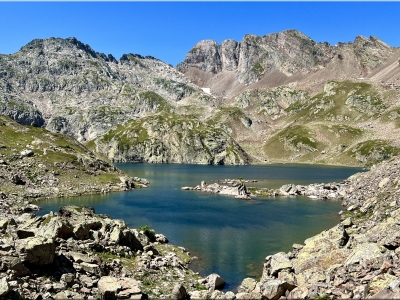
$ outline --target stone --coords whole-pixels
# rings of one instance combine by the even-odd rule
[[[224,287],[226,283],[219,275],[214,273],[215,274],[208,275],[206,279],[207,279],[207,286],[213,290],[217,289],[220,290]]]
[[[291,291],[290,292],[287,298],[291,300],[304,299],[306,299],[308,295],[308,291],[307,287],[303,286],[298,286],[300,287],[296,287]]]
[[[188,295],[184,286],[178,283],[177,285],[176,283],[172,291],[172,299],[180,300],[187,299],[188,299]]]
[[[388,177],[384,178],[380,181],[378,185],[380,187],[378,188],[382,188],[384,187],[390,182],[390,178],[386,178]]]
[[[3,277],[0,281],[0,296],[4,296],[5,295],[9,292],[10,288],[8,283],[5,277]]]
[[[290,291],[294,289],[296,287],[285,282],[277,279],[275,280],[271,280],[264,282],[261,283],[261,291],[262,297],[271,300],[276,300],[280,298],[281,296],[285,295],[286,291]]]
[[[270,257],[271,273],[271,275],[275,276],[278,272],[284,269],[291,269],[294,267],[293,266],[287,255],[283,252],[278,252],[280,253],[275,254]]]
[[[121,284],[118,283],[118,279],[116,277],[106,276],[102,276],[98,282],[98,290],[102,300],[116,300],[116,296],[117,294],[122,288]]]
[[[35,265],[44,265],[52,263],[54,261],[55,249],[55,245],[53,240],[51,239],[40,237],[27,237],[29,238],[15,241],[15,247],[17,252],[20,256],[23,262]]]
[[[74,226],[73,231],[74,234],[76,239],[80,240],[84,240],[89,239],[90,235],[90,228],[87,223],[81,223]]]
[[[255,287],[257,282],[255,279],[251,278],[245,278],[241,283],[237,289],[238,292],[241,293],[249,293],[253,291]]]
[[[46,220],[50,220],[45,224],[43,222],[36,232],[36,236],[37,236],[54,239],[57,238],[67,239],[71,237],[73,235],[72,226],[68,223],[65,221],[55,217],[47,216]]]
[[[382,247],[375,243],[364,243],[357,245],[355,248],[348,257],[344,263],[344,265],[358,264],[362,264],[364,261],[368,261],[373,259],[377,260],[383,257],[383,252],[386,250]]]
[[[65,291],[61,291],[54,295],[54,299],[57,300],[63,300],[68,299],[68,297]]]
[[[87,254],[83,254],[78,252],[71,251],[66,254],[71,257],[74,261],[74,262],[79,263],[85,262],[87,263],[91,263],[92,261],[92,260]]]
[[[165,235],[161,234],[155,234],[156,241],[162,244],[168,243],[168,240]]]
[[[9,256],[2,256],[1,259],[1,263],[5,266],[10,270],[12,270],[15,272],[15,276],[19,277],[22,276],[26,275],[30,273],[30,270],[24,265],[19,257]]]
[[[72,284],[75,279],[75,275],[71,273],[61,274],[61,279],[59,280],[66,282],[68,284]]]
[[[349,217],[347,218],[340,223],[342,224],[344,228],[348,228],[352,226],[353,224],[352,219],[353,218]]]
[[[34,152],[33,151],[29,149],[25,149],[24,151],[23,149],[20,153],[21,156],[24,157],[30,157],[34,155]]]
[[[82,269],[88,273],[95,275],[97,275],[101,274],[100,267],[96,264],[89,263],[85,262],[82,262],[80,265]]]

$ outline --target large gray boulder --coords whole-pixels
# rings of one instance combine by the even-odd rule
[[[184,286],[178,283],[177,284],[176,283],[172,292],[172,299],[180,300],[187,299],[188,299],[188,295],[186,290]]]
[[[206,277],[207,282],[207,286],[213,290],[222,290],[226,283],[224,279],[222,279],[219,275],[214,273]]]
[[[293,266],[287,254],[283,252],[280,252],[271,256],[267,257],[270,263],[271,267],[271,274],[274,275],[275,275],[280,271],[284,269],[291,269],[294,267]]]
[[[72,227],[69,223],[64,220],[59,220],[61,219],[49,216],[46,219],[37,230],[35,235],[38,237],[43,237],[51,239],[60,238],[67,239],[72,236]]]
[[[285,295],[286,291],[290,291],[294,289],[296,287],[295,286],[288,283],[287,282],[276,279],[277,280],[272,280],[264,282],[261,284],[261,288],[262,298],[265,299],[272,300],[276,300],[280,298],[281,296]]]
[[[117,294],[122,288],[121,284],[118,283],[118,279],[114,277],[108,276],[102,276],[98,282],[98,290],[102,300],[117,300],[116,296]]]
[[[102,300],[106,300],[129,299],[141,299],[142,293],[139,287],[139,283],[135,279],[129,278],[118,278],[110,276],[102,276],[98,282],[98,289],[100,296]]]
[[[44,265],[48,264],[53,263],[54,259],[55,251],[55,245],[53,240],[48,238],[40,237],[28,237],[28,238],[16,241],[15,245],[16,251],[19,255],[22,261],[30,264],[37,265]]]

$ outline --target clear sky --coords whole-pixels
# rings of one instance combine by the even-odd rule
[[[263,35],[288,29],[297,29],[318,42],[328,42],[332,44],[353,41],[357,35],[376,36],[392,46],[400,47],[400,2],[0,2],[0,53],[7,54],[16,52],[25,44],[36,38],[61,37],[61,38],[74,37],[89,45],[96,51],[114,55],[118,59],[125,53],[135,53],[143,55],[151,55],[175,66],[184,59],[186,54],[200,39],[215,39],[218,43],[229,38],[239,41],[247,34]]]

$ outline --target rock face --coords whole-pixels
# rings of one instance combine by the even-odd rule
[[[238,82],[247,84],[256,82],[271,73],[277,71],[287,76],[292,76],[296,74],[305,74],[326,66],[337,56],[343,60],[349,50],[354,57],[360,69],[370,70],[382,64],[393,53],[394,49],[375,37],[366,38],[359,35],[353,43],[346,44],[341,43],[337,46],[332,46],[327,43],[317,43],[299,31],[293,30],[286,30],[279,33],[268,34],[261,37],[249,34],[245,36],[241,42],[230,40],[224,40],[220,46],[213,40],[203,40],[196,44],[188,53],[184,61],[177,66],[178,70],[186,74],[192,69],[196,69],[210,73],[217,73],[225,71],[235,71]]]
[[[118,61],[111,55],[95,52],[90,46],[86,45],[74,38],[61,39],[56,37],[47,39],[36,39],[26,45],[18,52],[11,55],[0,55],[0,69],[3,71],[0,76],[0,113],[11,117],[22,124],[40,126],[45,125],[47,129],[72,135],[80,141],[86,141],[104,133],[114,125],[135,117],[141,116],[149,112],[156,112],[166,108],[169,102],[173,103],[196,93],[201,94],[200,89],[186,81],[182,75],[169,65],[159,60],[149,56],[144,57],[136,54],[124,54]]]
[[[135,161],[155,163],[182,163],[201,164],[222,165],[226,164],[231,165],[241,165],[248,164],[250,160],[248,156],[240,146],[230,136],[226,127],[210,122],[202,122],[194,117],[185,116],[181,116],[173,114],[161,114],[161,115],[146,117],[136,121],[131,120],[122,125],[118,126],[109,132],[105,136],[97,138],[89,146],[92,150],[105,155],[111,160],[124,162],[129,161]]]

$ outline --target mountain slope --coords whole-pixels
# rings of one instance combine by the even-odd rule
[[[301,82],[303,86],[310,84],[315,84],[315,80],[348,79],[354,79],[358,77],[364,77],[371,73],[371,70],[383,64],[394,53],[394,48],[373,36],[368,39],[359,35],[353,43],[343,43],[333,46],[328,43],[317,43],[299,31],[293,30],[286,30],[279,33],[268,34],[263,36],[247,35],[239,42],[231,40],[224,40],[220,46],[215,41],[207,40],[201,41],[188,52],[184,61],[178,65],[177,69],[186,75],[200,86],[209,87],[218,95],[231,97],[249,86],[254,88],[267,87],[274,87],[292,82]]]

